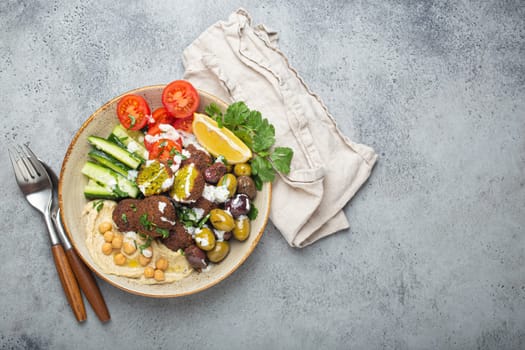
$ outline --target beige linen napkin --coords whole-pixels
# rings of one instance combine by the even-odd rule
[[[243,101],[252,109],[256,109],[276,127],[276,146],[290,146],[294,151],[290,174],[276,177],[273,187],[270,218],[291,246],[303,247],[337,231],[348,228],[349,224],[342,209],[369,176],[378,156],[371,147],[351,142],[337,127],[336,123],[319,97],[312,93],[276,46],[277,34],[260,25],[251,27],[251,18],[245,10],[239,9],[226,20],[216,23],[199,36],[183,53],[183,62],[186,70],[184,77],[198,88],[209,92],[227,101]]]

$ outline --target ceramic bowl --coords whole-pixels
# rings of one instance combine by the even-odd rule
[[[136,89],[114,98],[102,106],[86,120],[75,135],[69,146],[61,168],[59,187],[59,201],[61,212],[61,218],[65,229],[76,251],[89,268],[105,281],[125,291],[142,296],[162,298],[183,296],[199,292],[209,288],[222,281],[231,274],[245,261],[255,248],[263,233],[269,216],[271,193],[271,184],[266,183],[258,194],[254,202],[259,211],[257,218],[251,222],[251,233],[248,239],[243,242],[231,241],[231,247],[229,255],[221,262],[212,266],[209,271],[200,273],[194,272],[185,279],[168,284],[152,285],[139,284],[133,279],[103,273],[91,257],[85,243],[86,235],[84,228],[80,226],[82,209],[87,202],[83,194],[83,188],[87,182],[87,178],[81,173],[81,169],[88,158],[87,154],[91,148],[87,140],[88,136],[93,135],[107,137],[118,122],[116,114],[116,106],[120,98],[124,95],[130,93],[143,96],[149,103],[152,111],[161,106],[161,96],[164,85],[156,85]],[[223,110],[227,109],[227,104],[216,97],[203,91],[199,91],[200,97],[199,112],[204,112],[204,108],[212,102],[216,103]]]

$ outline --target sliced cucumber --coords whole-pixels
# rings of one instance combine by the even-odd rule
[[[126,146],[128,151],[132,152],[137,154],[144,159],[148,159],[148,152],[143,144],[143,140],[139,139],[143,136],[142,132],[138,131],[126,130],[121,124],[117,124],[113,130],[112,135],[116,136],[120,141],[120,142]]]
[[[128,172],[130,169],[128,166],[114,158],[106,153],[96,149],[92,149],[88,154],[91,158],[97,161],[98,163],[115,171],[127,178],[128,176]]]
[[[126,149],[120,147],[114,143],[100,137],[94,136],[88,136],[88,142],[98,149],[110,155],[128,166],[133,169],[137,169],[140,165],[142,163],[142,159],[131,153]]]
[[[139,195],[139,190],[136,184],[118,173],[108,168],[90,161],[87,161],[81,171],[85,175],[92,179],[102,186],[110,190],[119,197],[128,197],[135,198]]]
[[[94,179],[89,179],[88,184],[84,188],[84,194],[86,198],[91,199],[118,199],[121,198],[117,195],[110,189],[100,185],[93,180]]]
[[[126,149],[127,149],[125,144],[123,144],[119,138],[115,135],[112,133],[107,139],[107,140],[116,144],[120,147]]]

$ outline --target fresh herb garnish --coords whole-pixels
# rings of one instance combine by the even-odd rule
[[[168,238],[169,236],[169,230],[157,227],[156,227],[155,231],[163,236],[161,237],[163,238]]]
[[[104,204],[104,202],[101,198],[101,200],[94,201],[93,204],[93,208],[96,209],[97,212],[101,212],[99,211],[103,208]]]
[[[196,214],[193,209],[182,206],[177,208],[177,218],[178,216],[180,222],[186,227],[190,227],[190,226],[202,228],[202,227],[206,222],[209,218],[209,214],[199,220]]]
[[[248,217],[251,221],[255,220],[258,214],[258,210],[253,203],[254,202],[250,202],[250,209],[247,215]]]
[[[210,218],[211,214],[209,213],[201,219],[197,224],[197,226],[200,230],[208,220]]]
[[[124,212],[121,216],[121,218],[124,223],[128,223],[128,219],[126,214]]]
[[[135,126],[136,122],[136,118],[132,115],[130,115],[132,114],[128,115],[128,117],[130,120],[130,127],[128,128],[133,128]]]
[[[290,172],[290,166],[293,155],[293,150],[288,147],[277,147],[271,149],[275,142],[275,130],[273,125],[257,111],[249,109],[243,101],[232,103],[223,114],[217,105],[213,103],[206,107],[205,112],[209,115],[217,122],[219,127],[225,127],[229,129],[247,145],[252,150],[253,156],[250,162],[252,169],[252,173],[257,189],[261,191],[263,182],[271,182],[274,180],[276,171],[286,174]]]
[[[149,247],[150,247],[152,241],[152,237],[151,236],[147,236],[145,243],[138,246],[138,247],[141,252],[141,254],[143,250]]]
[[[130,206],[134,213],[135,212],[137,211],[137,208],[135,204],[131,204]]]
[[[152,229],[154,225],[151,221],[148,220],[148,216],[146,212],[139,217],[139,221],[142,226],[148,231]]]

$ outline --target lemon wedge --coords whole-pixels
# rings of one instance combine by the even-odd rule
[[[235,134],[225,127],[219,128],[219,127],[216,121],[206,115],[198,113],[194,113],[194,119],[192,124],[193,132],[200,144],[211,154],[216,157],[220,155],[225,157],[229,164],[243,163],[249,160],[252,156],[252,152]]]

